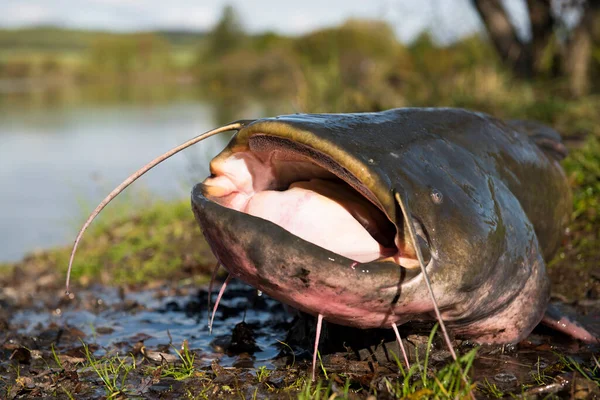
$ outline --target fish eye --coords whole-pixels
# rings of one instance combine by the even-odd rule
[[[430,195],[431,198],[434,203],[439,205],[440,204],[443,202],[443,195],[440,191],[436,189],[432,189]]]

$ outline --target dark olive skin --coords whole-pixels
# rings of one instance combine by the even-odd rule
[[[349,114],[297,114],[253,121],[238,132],[219,158],[248,147],[248,139],[258,133],[279,137],[324,154],[337,162],[337,168],[347,172],[369,188],[371,198],[394,224],[406,242],[410,242],[399,207],[394,198],[396,192],[406,201],[416,224],[422,228],[423,235],[421,247],[428,259],[427,269],[444,321],[454,333],[488,343],[516,342],[529,334],[542,318],[549,299],[549,286],[544,259],[548,260],[557,249],[571,210],[571,199],[568,185],[559,162],[563,148],[559,135],[549,128],[524,122],[504,122],[484,114],[458,109],[431,109],[407,108],[375,113]],[[300,239],[270,222],[225,208],[207,199],[201,183],[191,192],[194,213],[215,255],[230,273],[281,301],[311,314],[323,314],[325,319],[343,325],[372,328],[415,320],[434,320],[433,308],[422,275],[389,262],[375,262],[353,265],[352,261]]]

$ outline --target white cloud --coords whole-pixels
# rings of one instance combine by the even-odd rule
[[[8,22],[12,20],[17,24],[37,24],[50,21],[55,17],[53,10],[49,5],[35,4],[24,2],[18,2],[10,1],[3,6],[9,9],[4,12],[0,12],[3,17],[0,17],[0,23],[6,21]]]
[[[168,9],[157,18],[157,25],[163,27],[174,27],[190,29],[205,30],[210,29],[216,22],[219,16],[219,10],[217,9],[204,6],[193,6],[191,7],[173,7]]]
[[[91,3],[96,3],[102,5],[107,5],[112,7],[129,6],[143,6],[149,2],[145,0],[86,0]]]
[[[289,18],[286,22],[286,30],[292,34],[296,34],[306,32],[311,30],[317,27],[319,23],[314,17],[306,14],[296,14]]]
[[[215,24],[225,4],[232,4],[238,12],[243,26],[252,33],[271,30],[285,34],[300,34],[320,27],[338,24],[350,18],[383,18],[389,21],[402,40],[411,40],[422,30],[428,28],[442,36],[462,36],[481,28],[469,0],[373,0],[304,0],[300,2],[289,2],[278,0],[64,0],[0,0],[0,27],[9,27],[53,23],[80,28],[128,31],[154,29],[188,29],[207,30]]]

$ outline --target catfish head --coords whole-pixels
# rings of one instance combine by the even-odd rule
[[[488,343],[515,342],[527,336],[542,318],[550,294],[543,256],[554,252],[569,213],[570,199],[566,180],[556,157],[536,144],[528,133],[483,114],[453,109],[400,109],[377,113],[347,114],[299,114],[245,122],[225,149],[209,163],[211,175],[192,189],[192,210],[216,258],[228,272],[283,303],[338,324],[362,328],[390,327],[412,320],[435,320],[437,315],[457,334]]]

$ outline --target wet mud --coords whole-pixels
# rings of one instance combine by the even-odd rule
[[[320,346],[319,378],[324,381],[320,389],[310,382],[310,363],[314,333],[314,318],[296,313],[239,281],[233,281],[225,293],[210,334],[207,319],[207,286],[158,282],[141,287],[116,288],[99,285],[77,290],[70,296],[65,296],[62,277],[50,272],[36,274],[17,270],[11,277],[5,277],[0,292],[0,397],[11,399],[56,397],[68,399],[127,398],[306,398],[324,394],[341,398],[400,398],[402,385],[410,385],[426,376],[435,383],[436,373],[453,362],[440,337],[434,337],[427,352],[431,324],[416,324],[400,327],[411,363],[422,368],[405,380],[395,355],[400,353],[391,330],[359,330],[331,325],[325,326]],[[600,396],[599,347],[579,343],[546,328],[539,328],[523,342],[509,346],[478,347],[469,375],[475,398],[521,397],[526,398],[592,398]],[[597,327],[600,314],[597,300],[560,305],[588,326]],[[454,339],[458,354],[466,354],[477,346],[471,342]],[[432,394],[424,388],[412,398],[425,398]]]

